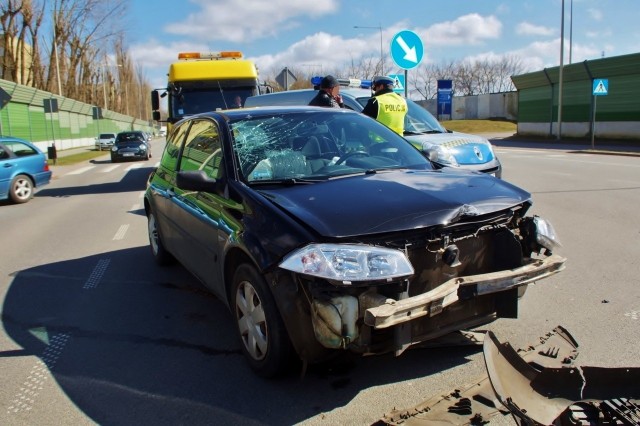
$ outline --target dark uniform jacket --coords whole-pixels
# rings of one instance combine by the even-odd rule
[[[313,106],[327,107],[334,108],[344,108],[344,103],[338,103],[336,100],[323,90],[319,90],[315,97],[310,101],[308,105]]]

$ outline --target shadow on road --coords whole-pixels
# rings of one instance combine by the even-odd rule
[[[22,349],[0,352],[0,358],[35,356],[40,358],[69,400],[97,424],[293,424],[349,404],[360,392],[386,384],[406,381],[440,372],[468,362],[468,357],[479,352],[481,348],[410,350],[400,357],[384,356],[361,358],[344,357],[331,363],[311,367],[302,380],[296,372],[280,380],[268,381],[256,377],[245,363],[233,326],[232,317],[224,304],[212,296],[180,265],[163,268],[153,265],[148,246],[144,246],[43,265],[13,273],[2,309],[2,324],[8,335]],[[374,416],[383,416],[382,408],[369,407]],[[50,380],[42,386],[55,386]]]
[[[140,191],[145,191],[147,180],[150,174],[154,169],[153,165],[129,170],[120,181],[100,184],[94,184],[79,186],[68,186],[57,188],[51,188],[45,187],[37,192],[37,197],[66,197],[91,194],[95,195],[111,193],[116,193]]]

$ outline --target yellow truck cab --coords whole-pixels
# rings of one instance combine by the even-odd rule
[[[170,125],[187,116],[207,111],[238,108],[242,107],[247,97],[261,94],[257,67],[253,62],[244,58],[242,52],[234,51],[204,53],[192,52],[179,53],[177,62],[172,63],[169,68],[167,88],[153,90],[151,96],[154,121],[160,121],[160,98],[167,96],[167,121]]]

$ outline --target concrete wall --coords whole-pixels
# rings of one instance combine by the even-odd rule
[[[463,96],[453,97],[452,102],[452,116],[437,117],[441,120],[445,120],[452,119],[456,120],[475,119],[505,119],[514,121],[517,120],[518,102],[518,96],[517,92],[506,92],[508,93],[487,94],[475,96]],[[437,99],[416,102],[424,107],[435,116],[437,116]]]

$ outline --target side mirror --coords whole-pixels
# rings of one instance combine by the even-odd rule
[[[177,173],[176,178],[176,185],[181,189],[202,192],[216,192],[219,186],[219,181],[208,176],[207,176],[205,172],[201,170],[195,171],[182,171]]]
[[[155,90],[151,91],[151,101],[152,109],[153,111],[157,111],[160,109],[159,102],[159,95],[158,90]]]
[[[422,149],[422,151],[425,156],[429,161],[434,162],[437,160],[438,156],[437,150],[433,148],[425,148],[427,149]]]

